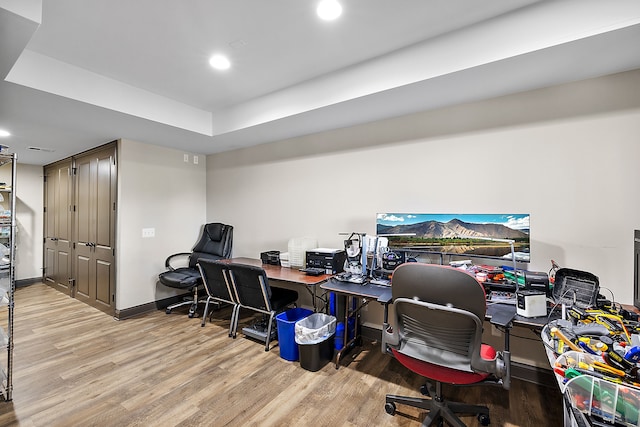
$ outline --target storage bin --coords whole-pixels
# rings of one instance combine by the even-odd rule
[[[305,318],[312,314],[312,310],[297,307],[286,311],[276,315],[279,351],[282,358],[289,361],[299,361],[299,352],[297,343],[295,341],[295,323],[300,320]]]
[[[288,243],[289,263],[291,268],[295,268],[306,267],[306,251],[313,249],[318,247],[317,239],[312,237],[299,237],[295,238],[291,238]]]

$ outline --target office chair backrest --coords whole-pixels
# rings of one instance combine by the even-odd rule
[[[466,372],[472,372],[480,367],[484,368],[480,355],[482,341],[482,326],[486,310],[486,303],[484,289],[476,279],[463,271],[446,266],[417,263],[408,263],[397,267],[392,276],[392,295],[395,309],[396,323],[400,339],[400,347],[395,350],[402,354],[440,366]]]
[[[189,261],[189,268],[195,268],[200,259],[208,259],[213,260],[230,258],[232,250],[233,234],[233,226],[220,223],[210,223],[204,225],[202,234],[193,249]]]
[[[228,276],[228,265],[222,261],[214,260],[200,259],[198,264],[202,275],[206,290],[211,297],[234,304],[237,302],[236,296],[231,286],[230,280]]]
[[[259,309],[265,311],[271,311],[271,291],[266,273],[262,267],[233,263],[228,264],[231,281],[240,305]]]

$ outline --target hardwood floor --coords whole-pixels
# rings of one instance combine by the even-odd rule
[[[280,358],[278,346],[265,353],[264,346],[239,334],[236,340],[227,337],[230,309],[215,312],[216,318],[201,329],[199,319],[190,319],[179,310],[169,315],[158,311],[120,322],[41,283],[16,290],[14,388],[12,402],[0,402],[0,426],[380,426],[419,426],[425,414],[400,405],[395,416],[386,415],[383,407],[386,393],[417,396],[422,381],[390,357],[382,354],[378,343],[365,342],[361,351],[355,351],[337,371],[331,363],[316,372],[305,371],[298,364]],[[492,426],[562,426],[561,397],[557,387],[545,387],[514,379],[510,392],[498,387],[445,388],[445,395],[453,399],[486,404],[490,407]],[[250,320],[251,313],[243,311],[240,327]],[[471,426],[480,425],[474,416],[463,419]]]

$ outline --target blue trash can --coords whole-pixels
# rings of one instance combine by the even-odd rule
[[[307,317],[313,313],[313,311],[308,309],[297,307],[286,311],[276,315],[278,342],[280,356],[284,359],[290,361],[299,361],[299,351],[297,343],[295,341],[295,323],[298,321]]]

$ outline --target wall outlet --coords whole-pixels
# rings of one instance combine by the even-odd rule
[[[197,155],[194,155],[193,158],[193,164],[198,164],[198,162],[199,160]]]
[[[188,163],[189,161],[189,156],[188,154],[184,154],[183,157],[184,162]]]
[[[142,237],[145,238],[150,238],[155,237],[155,228],[143,228],[142,231]]]

